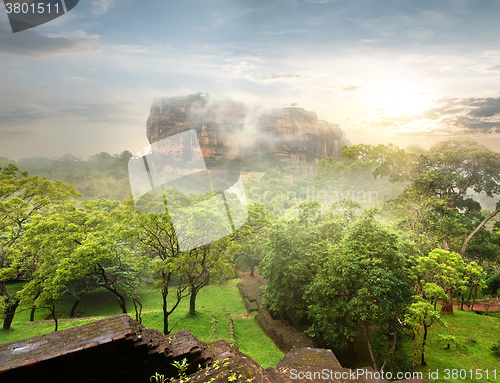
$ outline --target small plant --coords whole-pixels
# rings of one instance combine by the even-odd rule
[[[439,334],[437,338],[437,341],[442,344],[444,344],[446,345],[445,349],[449,350],[450,349],[452,345],[456,347],[457,347],[459,343],[456,337],[448,334]]]
[[[186,376],[186,372],[189,366],[189,364],[186,357],[181,361],[174,361],[172,364],[172,366],[176,367],[179,371],[179,378],[182,382]],[[170,380],[173,381],[174,379]]]
[[[494,353],[496,356],[500,357],[500,340],[498,343],[494,344],[491,348],[491,349]]]
[[[181,361],[174,361],[171,365],[175,367],[179,370],[178,377],[181,382],[183,382],[186,377],[186,372],[189,366],[189,364],[186,357]],[[156,374],[150,377],[150,381],[153,382],[153,378],[155,383],[163,383],[172,382],[176,379],[175,377],[169,378],[168,379],[163,375],[156,373],[154,373]]]
[[[152,383],[154,378],[154,382],[158,383],[164,383],[166,382],[165,377],[164,375],[161,375],[157,373],[155,373],[155,375],[150,377],[150,383],[151,381]]]

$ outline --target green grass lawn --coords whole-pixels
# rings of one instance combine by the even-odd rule
[[[500,382],[500,358],[495,356],[490,349],[493,344],[500,341],[500,320],[498,312],[488,316],[484,315],[478,315],[472,312],[454,309],[455,316],[442,315],[443,320],[448,323],[448,328],[436,325],[429,328],[428,343],[425,354],[427,363],[425,367],[419,366],[417,370],[424,373],[424,378],[431,382]],[[438,338],[439,334],[448,334],[456,337],[457,345],[450,344],[450,349],[447,349],[447,344],[440,342]],[[467,379],[446,379],[446,369],[452,370],[456,369],[459,374],[462,369],[462,376],[467,371]],[[428,371],[439,371],[439,379],[429,379]],[[475,379],[476,369],[483,369],[483,375],[481,379]],[[484,370],[489,370],[489,379],[486,379]],[[492,372],[496,368],[497,374],[496,380]],[[473,379],[470,379],[470,370],[472,370]]]
[[[229,314],[246,314],[247,310],[236,286],[240,280],[235,279],[228,281],[224,286],[207,286],[198,293],[196,305],[197,311],[195,316],[188,316],[189,304],[189,299],[185,298],[178,307],[169,317],[169,327],[175,326],[173,332],[188,329],[191,333],[204,342],[209,343],[219,339],[224,339],[231,343]],[[235,336],[235,340],[243,353],[247,354],[264,368],[276,365],[284,355],[265,334],[256,323],[253,318],[233,318]],[[63,321],[59,323],[59,329],[77,326],[98,319],[85,319],[91,317],[100,317],[121,314],[121,310],[114,295],[103,288],[83,296],[76,311],[83,311],[83,316],[79,320]],[[0,344],[43,334],[54,330],[53,322],[29,324],[30,307],[18,307],[11,329],[7,331],[0,330]],[[142,325],[163,331],[163,315],[161,309],[161,294],[151,289],[145,289],[139,293],[143,306]],[[56,303],[56,313],[63,313],[62,319],[68,319],[74,301],[69,296]],[[42,322],[44,317],[51,313],[46,309],[37,309],[34,320]],[[11,295],[22,287],[22,283],[15,283],[6,285]],[[128,314],[135,319],[135,311],[132,303],[128,298],[127,303]]]

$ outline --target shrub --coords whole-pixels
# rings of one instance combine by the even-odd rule
[[[494,353],[496,356],[500,357],[500,340],[498,343],[494,344],[491,348],[491,349]]]

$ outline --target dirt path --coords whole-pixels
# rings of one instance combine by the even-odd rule
[[[475,302],[474,305],[474,310],[482,311],[486,311],[483,302]],[[497,302],[496,305],[492,305],[489,307],[489,311],[500,311],[500,308]],[[453,307],[456,308],[460,308],[461,306],[461,301],[454,301],[453,303]],[[464,302],[464,310],[469,310],[469,308]]]
[[[254,273],[254,277],[251,277],[250,275],[250,271],[245,271],[247,272],[242,271],[238,271],[239,274],[241,279],[245,281],[252,280],[259,280],[263,283],[261,284],[266,284],[266,282],[262,276],[260,274],[257,268],[255,268]]]

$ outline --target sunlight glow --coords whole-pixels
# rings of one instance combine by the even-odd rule
[[[422,89],[407,87],[393,89],[380,99],[381,107],[386,110],[386,115],[393,117],[405,115],[413,115],[422,113],[422,112],[431,108],[433,104],[432,103],[433,96]]]

